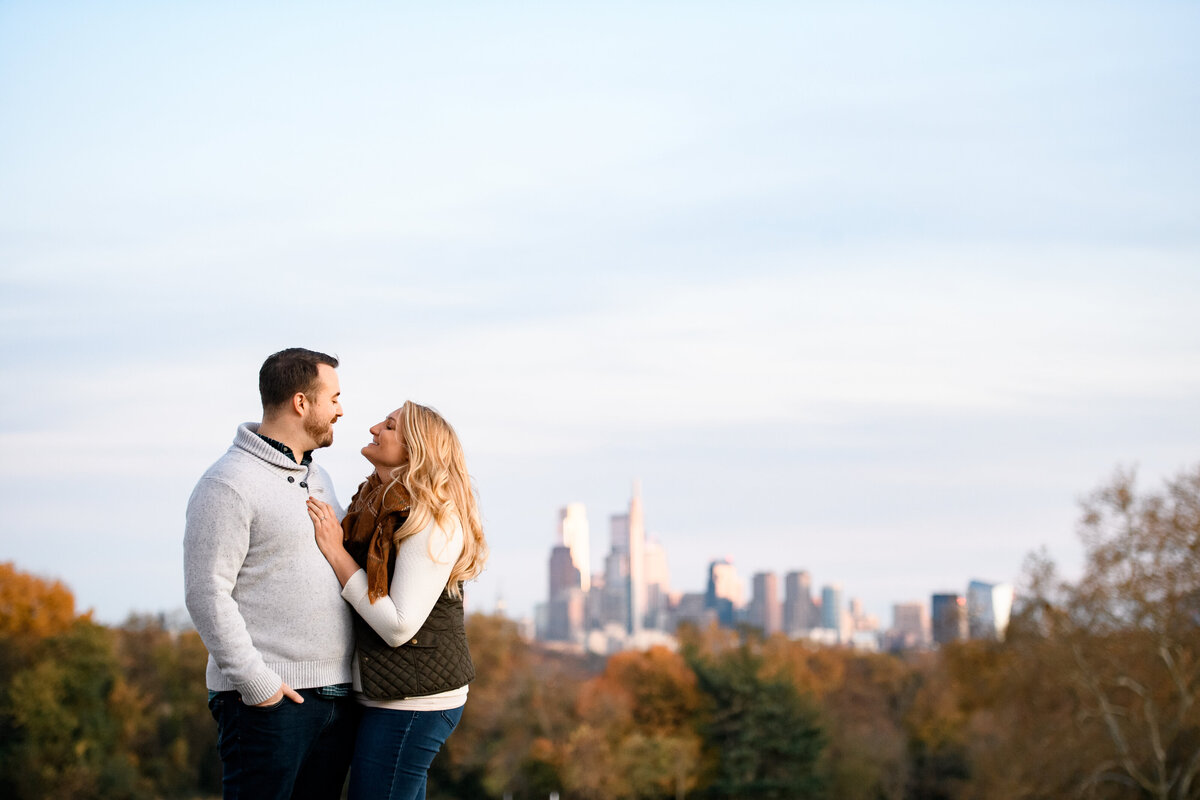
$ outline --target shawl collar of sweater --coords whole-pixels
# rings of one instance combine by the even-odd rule
[[[246,422],[239,426],[233,442],[233,447],[243,451],[275,467],[296,472],[308,472],[310,466],[300,464],[269,444],[256,434],[261,424],[256,422]]]

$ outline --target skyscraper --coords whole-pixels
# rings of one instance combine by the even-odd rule
[[[929,640],[930,622],[926,607],[922,602],[893,604],[893,621],[891,634],[896,648],[903,649],[922,647],[926,645]]]
[[[627,515],[615,515],[610,519],[613,532],[612,548],[605,560],[604,578],[601,607],[601,625],[617,624],[628,631],[627,623],[629,615],[628,604],[629,556],[624,544],[626,537],[621,537],[622,544],[618,544],[617,530],[626,526]]]
[[[645,543],[644,562],[644,575],[646,590],[646,623],[649,628],[664,629],[668,626],[668,618],[670,594],[670,581],[665,548],[660,542],[648,538]]]
[[[846,613],[843,600],[843,592],[841,584],[835,583],[822,587],[821,618],[821,627],[837,631],[839,641],[844,639],[845,628],[844,617]]]
[[[1009,620],[1014,597],[1014,586],[1006,583],[994,584],[976,580],[969,582],[966,602],[968,630],[971,639],[982,639],[1003,640]]]
[[[569,547],[559,544],[552,549],[549,566],[548,598],[544,628],[540,635],[549,640],[562,641],[572,640],[582,635],[584,619],[584,593],[581,588],[582,574],[575,564],[573,556]]]
[[[725,558],[710,562],[708,584],[706,594],[706,607],[715,611],[720,625],[732,628],[735,621],[734,611],[742,606],[743,594],[742,583],[731,560]]]
[[[630,634],[636,634],[642,630],[646,609],[645,550],[645,530],[639,481],[634,481],[628,515],[628,535],[629,575],[627,600],[629,615],[627,629]]]
[[[584,592],[589,590],[591,577],[589,528],[584,503],[571,503],[560,510],[558,527],[559,543],[570,550],[574,566],[578,569],[581,575],[581,587]]]
[[[574,564],[570,550],[561,544],[552,548],[549,569],[549,590],[548,597],[550,601],[554,601],[571,589],[581,589],[581,573]]]
[[[547,634],[544,638],[551,641],[581,641],[584,635],[585,607],[585,596],[580,590],[576,589],[550,604],[548,608]]]
[[[798,571],[785,574],[785,591],[783,617],[783,630],[789,636],[795,636],[819,626],[820,620],[816,604],[813,599],[811,577],[807,571]]]
[[[782,628],[782,607],[779,600],[777,574],[770,572],[761,572],[754,575],[752,581],[752,599],[748,610],[747,619],[750,625],[760,628],[765,635],[777,634]]]
[[[940,644],[967,639],[968,630],[965,599],[959,593],[945,592],[933,595],[931,607],[933,638],[936,643]]]
[[[620,622],[631,635],[641,632],[646,611],[645,550],[645,532],[639,483],[635,480],[628,513],[612,515],[610,519],[611,551],[606,561],[605,577],[606,593],[606,621]],[[619,613],[620,617],[610,616]]]

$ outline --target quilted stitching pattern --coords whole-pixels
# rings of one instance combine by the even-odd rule
[[[357,646],[363,692],[372,699],[395,699],[433,694],[462,686],[474,678],[474,670],[462,622],[462,604],[445,594],[438,601],[426,622],[410,642],[395,648],[388,646],[361,618],[356,619]]]

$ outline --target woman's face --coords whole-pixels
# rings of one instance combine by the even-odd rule
[[[402,431],[402,408],[394,411],[383,420],[370,428],[372,442],[363,447],[361,452],[368,461],[379,467],[394,468],[406,462],[407,454]]]

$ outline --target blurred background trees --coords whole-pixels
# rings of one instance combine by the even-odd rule
[[[684,647],[688,662],[697,677],[698,685],[706,700],[705,713],[699,726],[712,770],[705,797],[813,798],[821,797],[823,784],[816,768],[826,742],[815,700],[784,677],[768,675],[764,669],[764,659],[752,640],[717,655],[704,654],[696,648]]]
[[[1119,473],[1084,502],[1080,531],[1087,555],[1082,576],[1076,581],[1063,580],[1045,556],[1031,557],[1023,603],[1013,620],[1005,659],[1010,686],[1042,701],[1022,728],[1054,754],[1077,753],[1067,764],[1043,764],[1042,781],[1049,774],[1063,790],[1094,797],[1142,797],[1171,800],[1200,796],[1200,475],[1200,468],[1168,481],[1161,491],[1138,495],[1133,473]],[[1019,764],[1038,761],[1029,754]],[[1050,734],[1062,744],[1042,739]]]
[[[1043,554],[1029,557],[1016,610],[1004,641],[969,641],[922,653],[865,653],[720,628],[681,630],[678,653],[661,647],[600,658],[551,651],[526,642],[510,619],[473,614],[467,629],[478,671],[461,724],[430,771],[429,798],[614,798],[837,798],[841,800],[980,800],[1063,798],[1200,800],[1200,473],[1199,469],[1179,475],[1157,491],[1140,493],[1132,474],[1120,473],[1085,500],[1079,528],[1087,556],[1081,575],[1068,581]],[[0,563],[0,798],[197,798],[219,796],[220,770],[204,684],[205,651],[195,632],[171,632],[158,617],[133,617],[120,627],[106,627],[77,612],[68,588]]]
[[[0,796],[11,798],[157,798],[219,794],[219,774],[211,719],[207,713],[204,671],[207,654],[195,633],[170,634],[152,619],[132,619],[125,627],[111,628],[94,623],[89,614],[77,615],[70,591],[60,583],[21,572],[11,564],[0,564]]]

